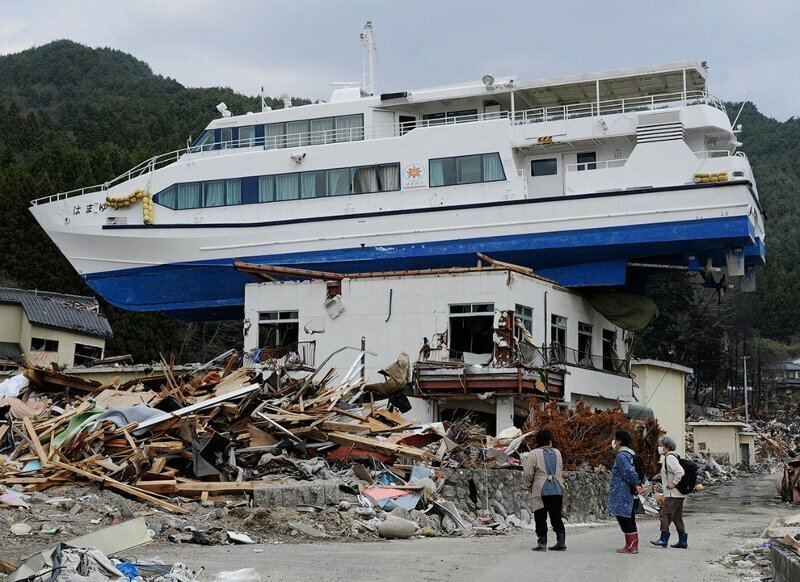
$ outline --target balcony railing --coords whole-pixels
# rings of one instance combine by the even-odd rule
[[[566,172],[589,171],[598,169],[617,168],[623,167],[627,161],[627,157],[623,159],[617,159],[609,160],[566,164]]]
[[[595,370],[627,375],[630,373],[630,363],[629,359],[620,358],[616,356],[608,355],[598,355],[565,346],[555,343],[548,348],[549,360],[552,363],[558,363]]]
[[[413,122],[396,123],[337,129],[245,139],[192,146],[156,156],[144,161],[121,175],[107,182],[39,198],[31,201],[32,205],[43,204],[95,192],[107,190],[112,187],[177,162],[185,155],[204,154],[212,151],[229,153],[238,150],[255,148],[264,149],[281,149],[376,139],[400,137],[416,129],[458,124],[509,119],[515,125],[522,125],[615,114],[646,111],[705,104],[724,111],[724,105],[720,100],[702,91],[689,91],[611,100],[529,109],[512,113],[507,111],[470,114],[441,119],[417,120]]]

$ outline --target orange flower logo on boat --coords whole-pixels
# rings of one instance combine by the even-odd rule
[[[424,165],[413,163],[406,166],[403,171],[403,187],[414,187],[425,186],[425,174]]]
[[[421,178],[422,174],[422,168],[417,165],[412,165],[406,168],[406,175],[407,179],[412,180],[417,180]]]

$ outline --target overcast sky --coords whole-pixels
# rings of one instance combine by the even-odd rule
[[[0,54],[14,53],[64,37],[90,46],[119,48],[148,63],[154,71],[192,87],[229,86],[244,94],[257,95],[261,85],[273,97],[285,92],[298,97],[328,99],[331,81],[360,81],[360,47],[358,36],[366,19],[374,22],[379,61],[377,91],[396,91],[477,79],[487,73],[524,80],[685,60],[709,61],[712,93],[726,100],[739,101],[748,96],[762,112],[781,120],[800,115],[800,3],[796,0],[538,1],[505,2],[465,0],[451,1],[284,0],[280,2],[248,0],[86,0],[82,1],[0,0]]]

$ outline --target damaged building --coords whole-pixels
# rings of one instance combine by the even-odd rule
[[[497,433],[525,419],[531,397],[574,403],[581,400],[599,409],[637,401],[637,389],[631,378],[629,356],[633,333],[626,330],[652,318],[653,309],[627,304],[622,311],[607,297],[589,297],[565,288],[526,269],[483,257],[488,266],[350,275],[239,263],[238,269],[265,281],[247,285],[245,295],[244,348],[254,362],[294,354],[308,366],[320,365],[315,354],[330,354],[344,346],[366,346],[365,378],[377,391],[390,392],[409,382],[410,417],[426,423],[450,418],[454,410],[470,410],[484,414]],[[342,353],[327,363],[345,372],[353,355]],[[605,310],[615,322],[603,315],[595,306]],[[397,359],[394,370],[383,370]]]

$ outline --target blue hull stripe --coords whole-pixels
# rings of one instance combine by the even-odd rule
[[[605,285],[624,285],[627,260],[656,260],[686,264],[684,255],[694,253],[701,257],[712,256],[726,246],[756,247],[746,257],[748,264],[762,263],[763,248],[755,238],[753,227],[746,216],[680,222],[507,236],[452,240],[387,246],[314,251],[302,253],[237,257],[245,261],[332,271],[344,273],[475,265],[477,251],[498,259],[527,266],[568,286]],[[135,311],[164,311],[194,319],[204,319],[222,313],[242,312],[245,285],[256,280],[233,270],[231,258],[205,261],[168,264],[84,275],[87,283],[108,301],[116,306]]]

